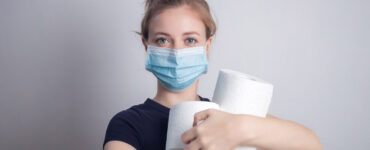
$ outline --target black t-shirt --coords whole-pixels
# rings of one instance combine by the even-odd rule
[[[129,144],[138,150],[164,150],[165,148],[167,132],[168,121],[169,113],[170,109],[169,108],[158,103],[149,98],[147,98],[145,102],[141,104],[135,105],[131,107],[116,114],[110,121],[107,128],[104,142],[103,147],[108,141],[115,140],[122,141]],[[201,101],[210,101],[209,99],[200,97]]]

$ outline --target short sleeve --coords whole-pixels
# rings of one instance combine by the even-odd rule
[[[122,141],[128,144],[129,144],[138,150],[140,149],[140,139],[139,135],[138,130],[134,124],[126,117],[121,113],[125,113],[124,111],[115,115],[110,121],[107,128],[103,145],[103,149],[106,143],[110,141],[115,140]]]

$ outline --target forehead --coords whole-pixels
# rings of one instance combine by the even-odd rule
[[[198,12],[186,5],[178,7],[166,9],[152,18],[149,27],[149,35],[153,34],[157,32],[165,32],[169,34],[174,36],[177,35],[181,35],[186,32],[196,32],[200,34],[201,36],[205,35],[205,26]]]

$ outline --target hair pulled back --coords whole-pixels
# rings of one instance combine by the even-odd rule
[[[149,25],[152,18],[163,11],[164,10],[170,8],[181,7],[179,6],[187,5],[194,9],[194,10],[198,12],[201,17],[206,29],[206,39],[208,39],[215,34],[216,30],[216,25],[212,17],[208,3],[204,0],[146,0],[145,9],[145,14],[142,20],[141,25],[141,32],[137,32],[147,41],[148,39],[149,29]]]

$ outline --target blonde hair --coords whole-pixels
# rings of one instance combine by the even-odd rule
[[[205,26],[206,30],[206,38],[207,40],[216,33],[216,25],[210,12],[210,9],[208,3],[204,0],[146,0],[145,9],[145,14],[142,20],[141,25],[141,32],[136,32],[140,35],[147,41],[148,39],[149,29],[149,25],[152,18],[154,16],[160,13],[165,9],[178,7],[183,5],[187,5],[190,6],[199,13]]]

